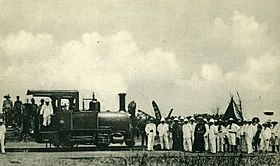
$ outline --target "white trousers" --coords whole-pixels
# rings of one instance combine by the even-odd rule
[[[216,153],[217,152],[216,145],[216,138],[215,137],[213,138],[209,138],[209,148],[211,153]]]
[[[269,140],[265,140],[261,139],[260,146],[260,150],[264,151],[268,151],[269,147],[270,140],[268,139]]]
[[[253,147],[252,146],[253,138],[249,138],[251,137],[246,136],[245,139],[247,147],[247,152],[248,154],[253,153]]]
[[[43,125],[45,126],[49,126],[51,122],[51,115],[49,115],[44,117],[43,118]]]
[[[236,134],[234,133],[229,133],[228,136],[229,145],[236,145]]]
[[[149,133],[148,135],[147,144],[147,150],[151,151],[152,149],[153,151],[154,141],[154,134],[153,133]]]
[[[1,153],[5,153],[5,147],[4,142],[5,138],[5,134],[2,134],[0,137]]]
[[[208,136],[206,137],[204,137],[205,149],[207,152],[209,149],[209,141]]]
[[[217,140],[217,151],[220,152],[224,152],[224,143],[225,145],[224,136],[223,135],[219,135],[218,133]]]
[[[169,145],[168,134],[166,133],[166,134],[161,135],[163,136],[158,136],[160,137],[160,141],[161,149],[164,149],[165,148],[169,150],[170,149]]]
[[[191,137],[189,138],[184,138],[183,141],[183,146],[185,151],[190,151],[191,153],[192,149],[192,141]]]

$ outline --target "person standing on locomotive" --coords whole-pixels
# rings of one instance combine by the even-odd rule
[[[35,104],[35,100],[33,97],[31,100],[31,104],[32,108],[30,114],[30,121],[31,127],[30,125],[31,129],[31,133],[34,133],[35,127],[35,119],[38,107],[36,103]]]
[[[24,139],[29,136],[30,128],[30,120],[31,122],[30,118],[31,120],[30,116],[31,118],[30,114],[32,110],[32,106],[30,102],[29,104],[29,100],[27,97],[26,101],[27,102],[23,104],[23,108],[22,115],[23,119],[22,132],[22,138]]]
[[[157,130],[159,134],[161,149],[163,150],[165,147],[168,151],[170,148],[169,149],[169,144],[168,135],[169,127],[167,123],[165,123],[165,120],[162,116],[161,121],[162,122],[158,125]]]
[[[152,122],[155,121],[151,118],[148,124],[146,124],[145,131],[147,135],[148,139],[147,144],[147,149],[148,151],[152,151],[154,150],[153,148],[154,144],[154,140],[156,133],[156,125]]]
[[[42,125],[43,121],[43,117],[40,113],[41,110],[45,102],[45,101],[46,100],[42,99],[41,98],[40,103],[37,110],[37,119],[36,117],[35,122],[37,125],[38,131],[40,129],[43,124]]]
[[[2,118],[0,120],[0,139],[1,153],[5,153],[5,138],[6,128],[4,124],[3,125],[4,122]]]
[[[50,125],[51,121],[51,115],[53,115],[53,109],[51,104],[50,106],[50,102],[49,99],[46,99],[46,104],[44,105],[43,106],[40,112],[41,115],[43,115],[43,125],[44,127],[48,127]]]
[[[9,99],[11,98],[9,94],[4,96],[5,99],[7,99],[3,101],[3,108],[2,106],[4,115],[5,118],[6,126],[11,126],[13,123],[13,102]]]
[[[15,122],[19,128],[20,127],[22,126],[22,116],[21,118],[22,110],[22,101],[20,101],[20,96],[15,97],[18,99],[14,102],[14,118]]]

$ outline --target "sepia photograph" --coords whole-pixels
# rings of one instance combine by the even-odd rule
[[[183,165],[198,166],[280,166],[280,2],[276,0],[265,1],[249,0],[245,1],[213,0],[78,0],[0,0],[0,165],[7,166],[82,166],[95,165],[100,166],[117,165],[142,166],[179,166]]]

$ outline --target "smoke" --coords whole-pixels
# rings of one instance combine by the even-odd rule
[[[81,40],[69,41],[63,44],[59,48],[54,47],[53,36],[49,34],[33,34],[29,32],[21,31],[16,34],[10,34],[1,40],[2,61],[7,63],[1,63],[1,87],[5,87],[5,92],[15,94],[24,90],[31,89],[77,89],[81,91],[82,97],[91,96],[91,92],[95,91],[105,104],[104,109],[110,109],[115,106],[117,102],[116,97],[118,93],[127,91],[128,85],[134,82],[142,81],[163,80],[174,76],[170,75],[175,72],[178,66],[176,59],[174,54],[157,49],[146,52],[141,52],[132,38],[131,34],[123,31],[108,37],[102,36],[95,32],[82,35]]]
[[[220,18],[213,19],[213,24],[205,29],[205,37],[185,38],[193,45],[187,46],[185,56],[180,57],[172,51],[164,51],[160,48],[143,51],[136,43],[132,33],[126,31],[122,31],[106,36],[97,32],[85,33],[75,40],[68,40],[60,42],[54,34],[28,32],[23,30],[0,37],[0,95],[11,93],[13,101],[16,95],[24,97],[27,89],[76,89],[80,91],[82,97],[90,97],[92,91],[96,92],[96,97],[102,102],[102,110],[118,110],[118,98],[117,93],[127,92],[128,101],[133,100],[137,101],[137,108],[152,114],[151,100],[155,100],[161,109],[163,115],[167,114],[172,107],[176,115],[189,115],[195,113],[207,112],[217,106],[221,106],[221,110],[225,110],[229,96],[228,91],[234,92],[238,90],[244,101],[244,107],[250,117],[266,109],[276,110],[280,104],[274,100],[269,104],[264,104],[259,108],[260,102],[252,99],[260,97],[276,99],[280,91],[279,68],[280,64],[279,51],[275,51],[274,46],[267,36],[267,26],[263,23],[258,23],[255,18],[235,11],[229,23]],[[202,54],[203,60],[197,55]],[[190,62],[198,62],[193,64]]]

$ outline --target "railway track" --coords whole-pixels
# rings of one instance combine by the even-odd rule
[[[117,152],[126,151],[137,152],[146,151],[144,150],[146,149],[141,146],[135,146],[131,148],[130,148],[126,146],[110,146],[106,148],[101,148],[90,146],[86,146],[82,147],[78,147],[66,149],[62,148],[50,147],[43,148],[43,147],[34,148],[36,147],[27,148],[29,147],[13,148],[6,148],[6,152],[22,152],[26,153],[31,152],[47,153],[52,152],[87,152],[104,151]],[[177,154],[178,156],[178,153],[186,155],[195,157],[204,156],[208,156],[233,157],[249,157],[268,156],[279,156],[279,154],[275,153],[255,153],[251,154],[241,153],[223,153],[211,154],[206,152],[202,153],[194,153],[178,151],[165,151],[157,150],[149,154],[158,155],[160,155],[164,153],[173,154]]]
[[[11,148],[5,148],[6,152],[69,152],[90,151],[139,151],[145,149],[141,146],[135,146],[131,148],[124,146],[110,146],[106,148],[100,148],[93,146],[85,146],[83,147],[77,147],[65,149],[65,148],[47,147],[44,148],[40,147],[31,147]]]

